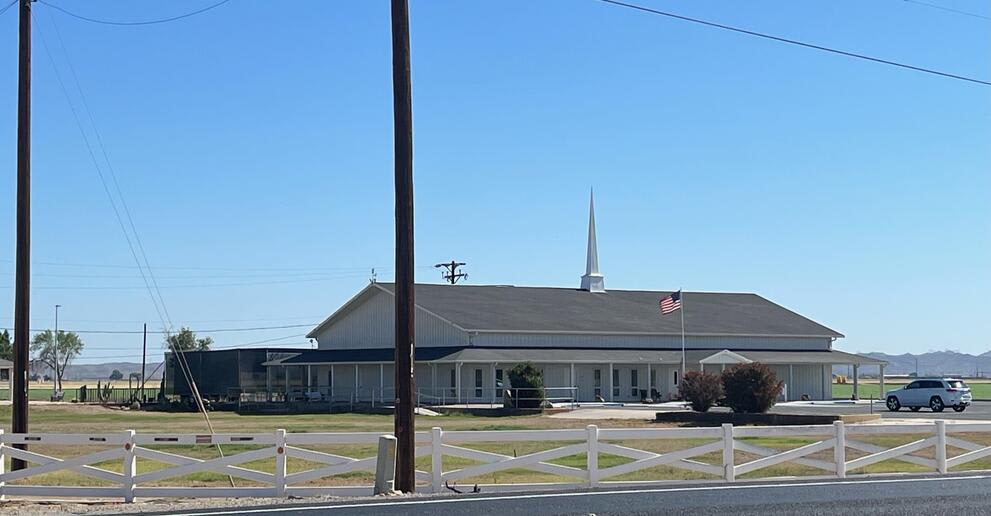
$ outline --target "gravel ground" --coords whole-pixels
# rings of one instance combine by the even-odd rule
[[[77,514],[96,515],[105,514],[168,513],[182,510],[186,511],[204,509],[242,507],[265,505],[276,506],[288,504],[313,503],[326,503],[347,500],[357,500],[357,498],[347,498],[325,496],[317,497],[279,499],[269,498],[256,498],[158,499],[140,500],[134,503],[126,504],[119,501],[70,501],[60,502],[21,500],[0,502],[0,513],[22,516],[44,516],[60,514]]]

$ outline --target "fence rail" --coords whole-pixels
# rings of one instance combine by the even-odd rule
[[[616,477],[661,466],[707,475],[712,481],[734,482],[740,476],[789,462],[815,469],[826,476],[844,478],[849,472],[894,459],[940,473],[991,456],[991,446],[962,439],[960,435],[991,442],[991,423],[948,424],[938,420],[933,424],[847,425],[841,422],[822,426],[685,428],[603,429],[592,424],[584,429],[488,431],[446,431],[438,427],[416,434],[416,457],[430,457],[430,470],[416,470],[418,489],[439,493],[446,483],[473,479],[501,471],[522,469],[561,478],[557,483],[482,484],[482,489],[490,492],[668,483],[678,480],[622,481]],[[372,485],[322,486],[312,482],[375,469],[376,457],[353,457],[310,448],[315,446],[360,445],[369,450],[382,434],[373,432],[347,433],[288,433],[284,430],[259,434],[139,434],[133,431],[105,434],[12,434],[0,432],[0,496],[95,497],[121,498],[128,503],[138,497],[276,497],[324,495],[371,495]],[[150,484],[204,472],[226,475],[250,482],[246,487],[159,486]],[[550,443],[551,448],[523,454],[490,451],[470,447],[479,443],[523,443]],[[29,484],[30,479],[57,472],[68,472],[104,483],[99,486],[67,485],[74,477],[61,477],[58,485]],[[242,445],[223,457],[206,459],[183,455],[174,450],[217,445]],[[15,447],[19,445],[95,450],[76,456],[61,458]],[[752,438],[800,438],[798,447],[784,450],[756,444]],[[633,447],[629,443],[679,440],[680,449],[657,452]],[[886,447],[866,442],[864,438],[894,436],[913,438],[910,442]],[[8,457],[30,462],[30,467],[8,473],[2,469]],[[599,466],[603,456],[621,456],[629,462]],[[289,471],[288,459],[299,460],[307,469]],[[144,461],[158,463],[157,468],[140,468]],[[916,454],[932,447],[932,458]],[[570,465],[553,462],[570,456]],[[847,450],[854,450],[857,457],[848,459]]]
[[[417,388],[415,401],[418,406],[437,406],[460,405],[485,406],[495,408],[518,402],[530,402],[535,406],[544,401],[557,404],[577,405],[578,387],[544,387],[539,389],[506,387],[494,388],[469,388],[459,389],[453,388]],[[382,388],[333,389],[325,386],[258,392],[247,392],[228,395],[226,399],[236,399],[240,404],[293,402],[315,405],[326,404],[330,406],[336,404],[382,406],[391,406],[395,399],[395,389],[390,387]],[[542,395],[535,393],[542,390]]]

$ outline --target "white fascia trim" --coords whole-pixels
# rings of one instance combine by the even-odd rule
[[[750,363],[754,361],[738,353],[725,349],[700,360],[699,362],[703,364],[719,364],[742,363]],[[731,361],[724,361],[724,359],[728,359]],[[746,350],[740,350],[744,352]]]
[[[307,334],[305,338],[316,338],[320,332],[340,315],[342,315],[358,302],[358,300],[374,287],[384,290],[375,283],[373,282],[361,290],[351,298],[343,305],[334,312]]]
[[[595,331],[549,330],[505,330],[483,329],[469,329],[465,331],[481,334],[544,334],[577,335],[624,336],[681,336],[680,332],[629,332]],[[685,336],[724,337],[747,337],[770,338],[830,338],[834,339],[839,337],[828,335],[779,334],[751,334],[717,333],[686,332]]]

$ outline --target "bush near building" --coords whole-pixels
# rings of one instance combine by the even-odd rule
[[[522,362],[509,371],[508,375],[512,389],[506,389],[507,406],[518,408],[541,408],[545,399],[544,385],[542,372],[530,362]]]
[[[724,393],[722,381],[718,375],[696,371],[688,371],[684,376],[678,387],[680,400],[688,401],[693,411],[706,412],[722,398]]]
[[[783,390],[783,382],[778,379],[771,368],[763,364],[754,362],[745,364],[738,364],[728,368],[722,373],[722,383],[725,394],[725,403],[733,412],[742,413],[763,413],[767,411],[773,406]]]

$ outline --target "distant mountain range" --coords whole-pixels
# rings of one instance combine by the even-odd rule
[[[888,362],[885,371],[885,375],[907,375],[917,372],[921,376],[947,375],[964,376],[970,377],[979,376],[991,377],[991,351],[978,355],[974,355],[952,351],[933,351],[916,355],[908,353],[899,355],[892,355],[876,352],[858,353]],[[850,374],[852,367],[844,365],[838,365],[833,368],[834,374]],[[877,375],[877,367],[861,367],[860,374]]]
[[[115,368],[120,371],[126,379],[131,372],[141,372],[141,363],[137,362],[109,362],[111,363],[93,364],[72,364],[67,368],[63,377],[64,380],[107,380]],[[150,362],[146,364],[146,370],[149,380],[156,379],[160,379],[162,375],[162,368],[158,368],[161,362]]]

